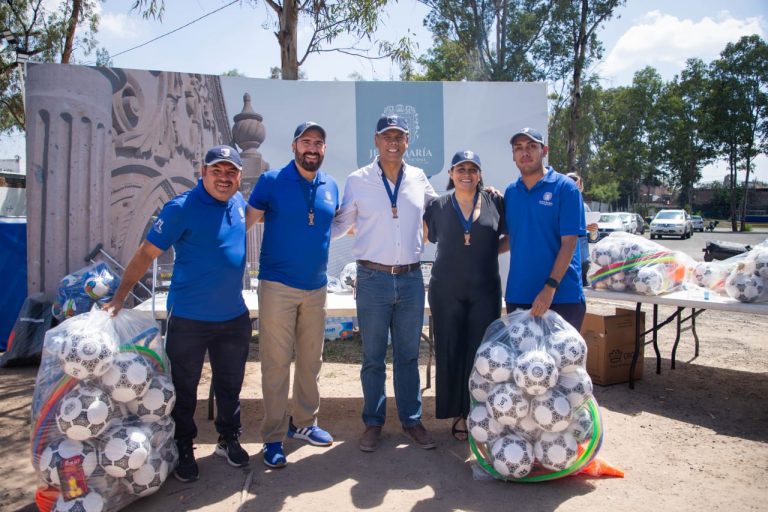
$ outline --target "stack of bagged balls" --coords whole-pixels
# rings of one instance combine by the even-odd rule
[[[120,283],[120,281],[105,263],[99,262],[67,275],[60,282],[52,308],[53,316],[60,321],[89,311],[96,302],[106,303],[111,299]]]
[[[615,232],[598,242],[592,252],[591,260],[598,268],[589,275],[593,288],[621,292],[631,292],[647,295],[657,295],[671,291],[679,287],[686,278],[688,271],[694,264],[690,257],[679,251],[670,251],[659,244],[648,240],[640,236],[623,232]]]
[[[120,509],[135,499],[157,492],[178,459],[173,437],[175,426],[170,414],[175,402],[175,392],[164,355],[158,329],[151,319],[140,320],[147,325],[132,326],[131,330],[141,333],[133,339],[121,339],[120,330],[113,329],[113,321],[105,311],[93,311],[70,319],[46,333],[43,356],[34,395],[32,445],[33,463],[43,483],[60,491],[53,509],[92,512]]]
[[[768,246],[759,246],[749,252],[743,260],[735,264],[726,278],[724,287],[727,295],[741,302],[763,302],[768,301],[768,292],[767,288],[768,282]]]
[[[530,475],[563,471],[574,465],[580,455],[580,446],[593,438],[595,419],[588,404],[593,401],[591,380],[586,371],[587,346],[580,334],[551,310],[541,318],[533,318],[528,311],[516,311],[494,322],[487,330],[482,344],[478,348],[469,382],[469,388],[473,403],[467,421],[471,442],[477,449],[476,454],[486,469],[492,467],[496,477],[507,479],[522,479]]]

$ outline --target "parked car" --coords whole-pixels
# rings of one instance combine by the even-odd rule
[[[636,213],[634,214],[633,214],[636,221],[637,229],[636,227],[635,233],[642,235],[645,233],[645,221],[641,215]]]
[[[656,238],[661,238],[664,236],[678,236],[682,239],[690,238],[693,234],[693,227],[690,214],[684,210],[671,210],[662,210],[657,213],[650,225],[651,233],[651,239]]]
[[[697,215],[692,215],[691,217],[693,230],[695,231],[704,232],[705,227],[704,220],[701,216]]]
[[[617,214],[621,220],[624,225],[626,231],[630,233],[636,233],[637,229],[637,224],[633,214],[624,212],[618,212]]]
[[[627,231],[624,223],[621,218],[619,213],[602,213],[597,223],[598,225],[598,240],[599,240],[611,234],[610,233],[617,231]]]

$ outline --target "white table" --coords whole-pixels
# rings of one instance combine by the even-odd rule
[[[677,332],[671,356],[671,368],[675,370],[676,353],[682,331],[691,329],[695,342],[695,356],[699,356],[699,339],[696,331],[695,320],[697,316],[707,310],[714,310],[762,315],[768,315],[768,303],[743,303],[729,297],[723,296],[710,292],[709,298],[705,299],[703,290],[684,290],[657,296],[649,296],[638,294],[585,288],[585,295],[590,298],[636,303],[635,336],[635,349],[629,371],[629,387],[634,389],[634,372],[640,349],[640,339],[646,334],[651,333],[654,350],[657,358],[656,373],[661,374],[661,356],[658,346],[658,330],[676,319]],[[642,333],[640,327],[641,305],[645,304],[653,304],[653,314],[652,327]],[[658,305],[667,305],[677,307],[676,312],[660,323],[658,319]],[[691,309],[691,315],[683,316],[686,308]],[[690,327],[682,327],[686,322],[690,322]]]

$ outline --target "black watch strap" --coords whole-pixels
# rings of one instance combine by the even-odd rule
[[[545,282],[545,285],[547,285],[553,288],[553,289],[557,289],[560,283],[555,279],[549,276]]]

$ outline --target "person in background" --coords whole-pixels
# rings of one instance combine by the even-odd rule
[[[589,240],[594,240],[596,237],[598,226],[596,223],[586,224],[586,217],[583,223],[586,225],[586,234],[579,236],[579,245],[581,261],[581,268],[582,284],[585,288],[590,285],[588,276],[591,260],[589,246]],[[571,172],[566,175],[573,180],[577,185],[582,195],[582,201],[585,214],[591,211],[590,207],[583,198],[583,181],[579,174],[574,172]]]
[[[475,355],[486,329],[501,314],[501,282],[499,274],[498,254],[509,248],[505,232],[504,202],[502,196],[483,190],[481,159],[476,153],[467,150],[457,152],[452,159],[447,190],[453,191],[431,202],[424,213],[424,233],[429,242],[437,244],[436,258],[432,269],[428,295],[434,330],[436,359],[436,417],[440,419],[453,418],[451,433],[457,440],[465,441],[468,435],[466,420],[470,407],[470,396],[467,384],[472,370]]]

